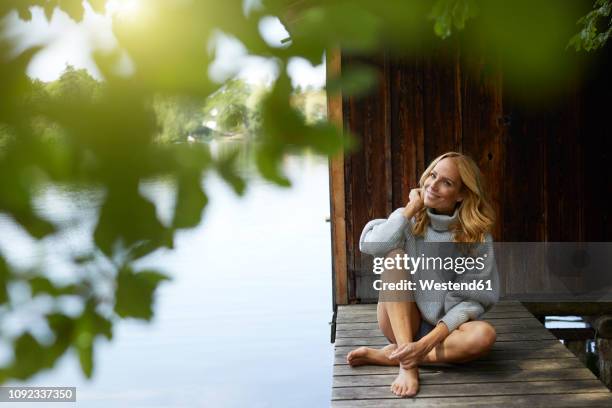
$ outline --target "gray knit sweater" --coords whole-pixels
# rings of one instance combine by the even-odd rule
[[[471,255],[475,257],[482,256],[486,257],[485,267],[480,270],[466,271],[461,274],[441,269],[416,269],[413,278],[417,283],[419,279],[440,282],[469,282],[481,280],[490,281],[490,290],[424,290],[417,284],[414,293],[414,298],[424,320],[436,326],[442,320],[451,332],[468,320],[476,320],[499,300],[499,279],[493,251],[493,241],[491,235],[487,233],[485,242],[476,245],[475,250]],[[461,256],[457,246],[452,243],[452,234],[449,230],[449,225],[458,220],[458,208],[452,216],[433,213],[428,207],[427,211],[430,222],[423,237],[415,237],[410,226],[415,222],[414,216],[410,221],[403,215],[404,207],[396,209],[387,219],[374,219],[366,224],[360,238],[360,251],[380,258],[395,248],[403,248],[410,257],[417,257],[426,252],[431,253],[430,247],[437,245],[428,243],[441,242],[445,249],[453,249],[452,257]]]

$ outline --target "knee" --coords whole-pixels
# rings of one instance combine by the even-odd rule
[[[470,342],[471,348],[474,352],[474,354],[478,354],[489,351],[495,343],[496,339],[496,332],[494,327],[490,324],[486,322],[479,322],[471,331]]]

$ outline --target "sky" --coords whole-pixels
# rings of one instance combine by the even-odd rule
[[[16,39],[18,52],[33,45],[46,45],[34,58],[28,68],[29,76],[46,81],[51,81],[59,77],[67,65],[87,69],[94,76],[100,78],[100,74],[90,54],[93,49],[111,50],[117,46],[117,42],[112,32],[111,15],[115,13],[121,13],[137,19],[140,8],[144,7],[145,0],[110,0],[105,15],[95,14],[87,4],[84,20],[80,23],[76,23],[63,12],[56,10],[50,22],[46,18],[42,9],[37,7],[32,9],[33,19],[28,22],[20,21],[15,12],[9,16],[5,34]],[[222,82],[236,74],[251,83],[269,83],[277,74],[277,66],[273,61],[258,57],[247,55],[245,47],[237,40],[222,33],[217,33],[214,42],[209,45],[209,50],[216,50],[216,59],[209,67],[208,75],[217,82]],[[288,65],[287,69],[294,86],[322,88],[325,82],[325,70],[323,57],[322,63],[314,68],[306,59],[292,59]],[[265,41],[272,46],[280,46],[283,39],[290,36],[276,17],[266,17],[260,21],[260,33]],[[125,69],[129,71],[129,59],[126,55]]]

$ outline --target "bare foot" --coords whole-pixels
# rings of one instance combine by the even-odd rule
[[[397,377],[393,382],[390,387],[392,392],[396,395],[402,397],[407,397],[416,395],[418,393],[419,387],[418,368],[405,369],[400,367],[399,373]]]
[[[347,358],[347,363],[353,367],[367,364],[397,366],[399,361],[395,360],[391,360],[387,357],[394,351],[397,346],[396,344],[390,344],[381,349],[375,349],[367,347],[360,347],[348,353]]]

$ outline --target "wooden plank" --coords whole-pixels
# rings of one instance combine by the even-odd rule
[[[424,138],[423,101],[424,97],[423,70],[423,58],[414,56],[409,58],[399,58],[390,64],[391,129],[392,157],[392,178],[393,208],[405,206],[408,201],[410,188],[415,188],[424,169]]]
[[[492,361],[481,361],[477,360],[459,365],[441,365],[446,368],[451,366],[454,370],[467,371],[477,370],[480,371],[492,371],[523,370],[527,371],[536,370],[557,370],[571,368],[584,368],[583,364],[576,358],[549,359],[512,360]],[[334,376],[348,375],[389,374],[397,374],[398,368],[393,366],[378,366],[368,365],[356,367],[351,367],[347,365],[334,365]],[[424,367],[435,367],[435,365],[424,365]]]
[[[503,213],[499,219],[503,226],[502,241],[514,242],[547,241],[546,224],[547,220],[546,207],[546,196],[547,192],[545,182],[546,168],[547,164],[544,133],[546,124],[539,119],[539,115],[532,110],[528,110],[517,98],[504,92],[503,99],[504,117],[509,121],[506,130],[504,172],[506,176],[503,191],[503,202],[514,204],[503,206]],[[526,271],[520,267],[520,259],[516,259],[517,264],[516,273],[505,275],[506,294],[519,293],[527,293],[537,287],[539,277],[537,273]],[[529,200],[518,201],[516,197],[529,197]],[[525,163],[531,164],[526,167]]]
[[[348,299],[347,287],[348,277],[346,253],[345,195],[344,172],[344,151],[329,159],[330,195],[330,214],[332,234],[332,267],[334,290],[334,304],[348,304]],[[343,131],[342,96],[341,91],[333,92],[327,92],[327,100],[328,120]],[[327,78],[332,79],[338,77],[341,73],[341,59],[340,50],[336,48],[328,51],[326,55],[326,66]]]
[[[574,79],[570,79],[559,85],[560,93],[553,109],[548,110],[540,115],[541,120],[546,122],[544,134],[547,161],[546,172],[546,186],[547,236],[549,241],[554,242],[564,241],[569,242],[584,241],[583,220],[583,188],[582,184],[583,170],[582,146],[580,142],[584,137],[581,133],[579,96]],[[574,290],[581,291],[585,289],[583,276],[576,276],[573,282],[569,281],[569,277],[564,277],[564,281]],[[550,277],[543,271],[537,271],[542,277],[541,292],[548,290]],[[573,146],[569,150],[566,146]]]
[[[461,138],[462,126],[460,81],[461,69],[458,59],[459,52],[454,41],[451,44],[443,44],[426,57],[423,69],[424,102],[423,117],[425,131],[424,140],[424,148],[425,167],[438,156],[449,151],[461,151]]]
[[[490,371],[485,373],[470,371],[456,371],[445,369],[419,368],[419,378],[420,384],[445,384],[482,383],[540,381],[561,380],[575,380],[596,379],[595,375],[589,370],[585,368],[574,368],[558,370],[534,370],[526,371],[520,370]],[[333,388],[344,387],[354,387],[387,386],[393,382],[398,374],[393,374],[349,376],[334,376]]]
[[[502,71],[498,61],[486,60],[482,53],[477,51],[462,50],[461,63],[462,138],[462,152],[473,158],[482,173],[483,181],[483,190],[486,192],[496,214],[503,214],[503,189],[505,184],[497,181],[504,180],[505,142],[505,128],[503,124],[503,102]],[[494,240],[501,241],[504,223],[498,221],[493,225],[492,234]]]
[[[396,408],[409,406],[414,407],[440,408],[453,407],[468,407],[507,408],[512,407],[551,408],[551,400],[555,399],[552,404],[556,408],[567,407],[571,408],[582,407],[609,407],[611,399],[610,394],[600,393],[578,393],[570,394],[565,393],[552,397],[548,395],[517,395],[477,397],[448,397],[405,399],[394,399],[346,400],[332,401],[332,408],[346,408],[350,407],[361,408]]]
[[[583,393],[604,393],[609,394],[608,390],[602,387],[601,382],[595,379],[585,380],[553,381],[508,382],[500,383],[460,384],[423,384],[420,388],[418,396],[422,398],[434,397],[465,396],[517,395],[534,394],[555,395],[555,401],[559,398],[558,394]],[[389,386],[375,386],[371,387],[345,387],[332,389],[332,400],[341,400],[348,399],[352,400],[375,399],[394,399],[398,398],[389,391]]]
[[[347,283],[347,290],[348,302],[351,303],[355,300],[356,284],[356,278],[355,265],[358,254],[358,245],[355,241],[356,230],[362,226],[355,226],[355,215],[353,209],[353,192],[355,191],[353,179],[353,163],[357,163],[361,159],[355,151],[344,155],[345,215],[346,237]],[[343,119],[343,130],[351,130],[351,118],[353,111],[350,98],[343,98],[343,107],[342,111]],[[348,56],[341,52],[341,68],[351,63],[351,59]],[[355,133],[356,138],[361,141],[360,133]]]
[[[376,218],[386,218],[391,212],[391,183],[389,151],[390,145],[388,114],[388,103],[387,62],[384,56],[366,57],[351,56],[350,58],[343,55],[342,63],[344,67],[357,63],[367,65],[377,72],[377,84],[371,94],[344,98],[345,125],[359,140],[361,148],[348,154],[350,171],[346,175],[345,179],[351,188],[346,190],[346,209],[351,218],[350,231],[347,227],[347,245],[351,254],[349,258],[349,300],[376,299],[378,293],[370,286],[373,279],[371,271],[371,259],[360,254],[358,242],[361,232],[367,222]]]

